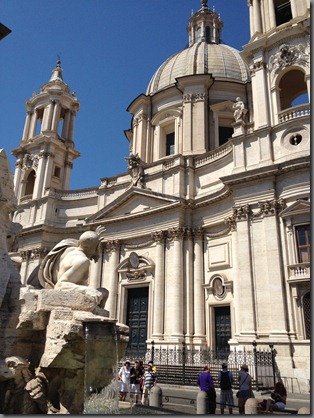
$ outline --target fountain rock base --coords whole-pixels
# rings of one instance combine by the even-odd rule
[[[97,306],[92,296],[85,295],[78,291],[64,291],[41,289],[35,289],[26,287],[21,289],[20,298],[22,305],[18,328],[23,330],[46,331],[46,337],[42,355],[34,376],[27,382],[25,389],[32,401],[36,403],[41,413],[82,414],[84,410],[84,400],[94,391],[103,388],[111,381],[113,374],[113,367],[117,364],[117,360],[123,356],[128,342],[128,327],[109,317],[109,312]],[[19,411],[5,411],[9,413],[19,413]]]

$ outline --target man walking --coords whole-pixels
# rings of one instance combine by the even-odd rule
[[[221,414],[224,414],[224,409],[227,405],[229,409],[229,414],[233,414],[233,407],[234,407],[232,387],[233,380],[233,376],[231,372],[227,370],[229,369],[226,362],[222,363],[222,370],[218,372],[218,378],[220,386],[221,391],[220,394],[220,400]]]
[[[207,364],[204,368],[203,372],[198,376],[197,385],[199,386],[200,390],[205,392],[207,393],[208,405],[208,413],[211,414],[215,414],[216,408],[216,391],[214,385],[213,379],[210,373],[210,368]]]

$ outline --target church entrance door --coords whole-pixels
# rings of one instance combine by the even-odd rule
[[[148,287],[128,289],[127,318],[127,324],[129,327],[129,341],[128,345],[127,352],[129,356],[138,356],[140,357],[144,355],[146,351],[147,328],[148,312]]]
[[[216,348],[217,352],[229,352],[229,346],[228,341],[231,337],[231,327],[230,308],[231,307],[227,306],[222,307],[215,307],[215,322],[216,344]]]

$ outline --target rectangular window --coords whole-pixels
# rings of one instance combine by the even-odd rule
[[[300,225],[295,227],[296,235],[297,246],[298,256],[298,262],[301,263],[306,262],[310,262],[310,226],[309,224],[307,225]]]
[[[174,132],[173,132],[166,135],[166,156],[175,154],[175,136]]]
[[[292,18],[291,6],[290,1],[282,0],[278,0],[274,2],[275,8],[276,22],[277,26],[278,26],[285,23],[290,21]]]
[[[231,127],[229,127],[219,126],[219,146],[223,145],[225,143],[231,138],[234,131],[235,130]]]

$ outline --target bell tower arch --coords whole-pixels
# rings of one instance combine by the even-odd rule
[[[26,101],[26,118],[20,146],[11,152],[17,158],[14,178],[15,192],[19,203],[26,200],[34,200],[42,198],[49,189],[61,189],[65,190],[69,188],[70,176],[74,159],[81,155],[74,149],[74,134],[75,118],[80,105],[75,92],[70,93],[70,88],[63,80],[62,74],[61,61],[58,60],[49,81],[41,87],[39,93],[34,92],[30,99]]]

